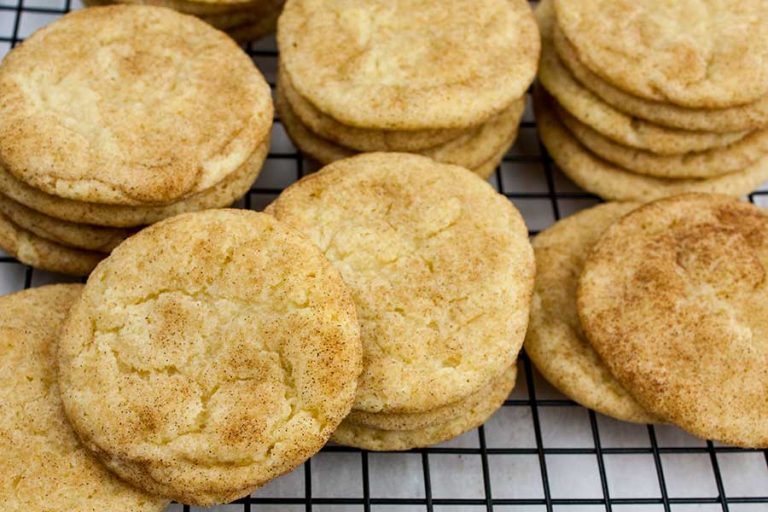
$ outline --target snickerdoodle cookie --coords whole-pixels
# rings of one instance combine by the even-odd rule
[[[388,151],[421,153],[443,163],[465,166],[487,179],[516,138],[526,92],[534,77],[540,51],[539,33],[530,8],[525,0],[450,0],[437,3],[423,0],[362,0],[351,5],[343,1],[289,0],[279,21],[278,42],[280,57],[278,82],[279,112],[289,136],[301,151],[324,164],[362,152]]]
[[[245,496],[271,479],[292,469],[319,450],[351,408],[361,367],[361,343],[354,302],[337,271],[309,240],[269,215],[243,210],[211,210],[177,216],[147,228],[120,245],[91,275],[64,328],[59,354],[62,397],[68,417],[86,446],[121,477],[143,489],[187,503],[210,505]]]
[[[638,208],[609,227],[588,256],[579,282],[578,297],[579,316],[586,335],[613,375],[645,409],[698,436],[746,447],[768,447],[768,324],[765,313],[768,296],[768,214],[756,206],[725,196],[706,194],[687,194],[654,202]]]
[[[240,168],[269,136],[272,118],[271,94],[267,83],[246,54],[230,38],[193,17],[160,7],[122,5],[91,8],[70,13],[38,31],[9,53],[0,66],[0,166],[18,180],[51,196],[87,203],[148,206],[167,205],[216,186]]]
[[[266,211],[308,235],[339,270],[353,294],[360,319],[365,360],[353,411],[387,415],[429,413],[469,397],[498,377],[514,363],[526,330],[534,271],[533,256],[522,217],[508,200],[466,169],[437,163],[425,157],[400,153],[369,153],[337,162],[287,188]]]
[[[537,100],[537,115],[540,136],[562,170],[583,188],[611,200],[647,200],[683,192],[713,192],[740,195],[754,191],[768,178],[768,60],[768,45],[764,37],[751,35],[765,32],[768,7],[759,0],[743,2],[711,2],[683,1],[672,4],[653,0],[608,2],[601,0],[542,0],[536,12],[543,39],[539,85],[548,92],[546,101]]]
[[[557,23],[585,66],[606,81],[625,91],[641,98],[692,108],[726,108],[759,101],[768,95],[768,4],[762,0],[681,0],[673,2],[662,0],[554,0]]]

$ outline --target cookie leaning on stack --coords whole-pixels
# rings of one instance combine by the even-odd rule
[[[355,305],[339,274],[312,243],[271,216],[245,210],[210,210],[176,216],[147,228],[123,243],[95,269],[63,327],[59,353],[59,375],[62,400],[68,417],[84,445],[118,475],[142,489],[186,503],[204,505],[227,502],[242,497],[273,478],[296,467],[323,446],[352,405],[363,362]]]
[[[360,1],[351,5],[342,1],[289,0],[279,20],[278,33],[280,60],[277,101],[279,114],[289,136],[302,152],[324,164],[362,152],[399,151],[419,153],[442,162],[466,167],[487,178],[495,169],[515,139],[524,107],[524,95],[535,75],[540,46],[536,23],[525,0],[456,0],[433,2],[424,0]]]
[[[79,443],[67,420],[62,407],[57,380],[57,336],[69,310],[82,291],[82,285],[52,285],[16,293],[0,298],[0,335],[4,347],[0,354],[0,436],[4,454],[0,461],[0,500],[5,510],[116,510],[138,512],[159,512],[165,508],[167,500],[150,496],[131,487],[113,475]]]
[[[161,7],[113,6],[74,11],[34,34],[7,56],[0,67],[0,246],[24,262],[48,270],[84,275],[119,242],[138,227],[186,211],[227,206],[244,194],[258,175],[267,153],[273,112],[269,87],[247,55],[227,36],[196,19]]]
[[[618,381],[647,411],[698,436],[743,447],[768,448],[768,324],[765,313],[768,296],[768,212],[725,195],[689,194],[656,201],[638,208],[611,225],[601,237],[586,260],[579,281],[577,302],[580,321],[591,344]]]
[[[717,192],[735,195],[747,194],[768,179],[768,72],[768,46],[761,35],[768,31],[768,4],[759,0],[741,2],[737,9],[725,2],[703,9],[698,2],[677,2],[673,4],[651,0],[631,2],[544,0],[536,11],[543,39],[539,79],[543,90],[535,100],[540,136],[560,168],[581,187],[610,200],[647,200],[690,191]],[[702,30],[709,18],[718,20],[713,30]]]
[[[227,33],[236,40],[241,42],[257,40],[270,33],[274,32],[278,18],[285,0],[84,0],[84,4],[88,6],[99,6],[115,4],[144,5],[153,5],[170,8],[182,13],[196,16],[214,27]]]
[[[466,169],[434,162],[426,157],[400,153],[368,153],[334,163],[289,187],[265,210],[308,236],[340,272],[353,295],[360,320],[364,355],[364,368],[352,411],[332,437],[338,443],[374,450],[401,450],[434,444],[456,436],[483,423],[503,402],[515,384],[516,362],[527,324],[534,272],[533,256],[522,217],[508,200]]]

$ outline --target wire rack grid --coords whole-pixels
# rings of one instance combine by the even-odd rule
[[[215,509],[222,512],[364,511],[385,512],[446,511],[555,512],[768,512],[768,451],[738,449],[694,438],[671,426],[644,426],[621,423],[587,410],[566,399],[539,377],[522,353],[518,385],[503,407],[482,427],[441,445],[404,453],[374,453],[330,445],[293,472],[274,481],[251,496]],[[598,199],[574,186],[555,167],[538,140],[529,106],[521,127],[519,139],[491,180],[497,190],[509,198],[522,212],[533,236],[560,218],[597,203]],[[285,187],[312,169],[290,142],[276,118],[272,147],[263,173],[239,206],[258,210],[264,207]],[[0,56],[40,27],[83,5],[71,0],[0,0]],[[27,267],[0,252],[0,294],[67,279]],[[270,82],[274,84],[278,56],[272,39],[245,48]],[[768,187],[749,196],[751,201],[768,207]],[[202,510],[173,503],[169,510],[175,512]]]

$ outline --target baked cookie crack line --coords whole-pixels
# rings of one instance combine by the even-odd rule
[[[183,289],[165,288],[153,292],[131,301],[122,303],[123,306],[141,306],[151,301],[160,299],[163,296],[169,294],[177,294],[200,302],[211,301],[226,301],[241,306],[245,309],[249,309],[258,306],[268,306],[250,302],[230,296],[212,294],[206,289],[202,289],[198,291],[190,291]],[[298,311],[308,309],[311,307],[309,303],[303,303],[291,301],[292,311]],[[107,329],[96,329],[94,334],[102,334],[112,332],[118,328],[111,328]],[[282,280],[269,286],[272,291],[277,290],[286,280]],[[212,286],[209,282],[208,286]]]
[[[292,372],[291,365],[286,362],[280,351],[266,351],[262,352],[278,354],[278,362],[283,370],[281,374],[285,392],[284,398],[290,405],[290,411],[281,421],[276,423],[266,437],[274,438],[274,433],[281,429],[299,414],[305,413],[314,420],[316,431],[320,432],[327,427],[327,422],[312,408],[299,406],[299,401]],[[233,382],[244,382],[258,380],[259,376],[245,378],[234,378],[222,379],[209,389],[205,389],[204,385],[194,378],[189,377],[198,387],[201,393],[200,398],[201,410],[198,414],[195,426],[172,437],[163,439],[159,441],[144,441],[156,447],[167,446],[189,435],[202,434],[208,426],[209,406],[210,401],[219,390],[222,384]],[[218,463],[202,462],[193,457],[189,457],[179,453],[176,456],[202,467],[247,466],[260,463],[269,458],[275,446],[283,441],[278,440],[267,446],[262,457],[244,457],[237,459],[232,459]],[[137,369],[136,374],[143,371]],[[133,368],[129,364],[127,368]],[[116,353],[119,358],[119,352]]]
[[[211,360],[221,344],[206,343],[206,354],[192,356],[182,365],[170,365],[149,369],[138,368],[125,361],[118,350],[111,343],[109,348],[121,373],[136,375],[145,381],[152,375],[182,375],[197,386],[200,394],[199,398],[201,409],[195,421],[195,426],[172,437],[149,443],[155,446],[166,446],[186,436],[203,433],[208,426],[210,400],[215,396],[223,384],[234,382],[243,382],[259,380],[262,376],[226,378],[220,379],[212,386],[208,386],[200,379],[198,374],[186,372],[185,368],[201,366],[200,359]],[[314,420],[317,432],[327,428],[327,421],[315,408],[301,406],[292,367],[281,350],[262,347],[258,353],[273,356],[280,368],[280,381],[284,389],[284,400],[288,403],[290,410],[286,417],[276,424],[270,432],[270,435],[282,428],[300,413],[305,413]],[[235,463],[225,462],[218,464],[202,464],[193,458],[185,457],[198,465],[208,466],[245,465],[253,464],[268,458],[268,454],[261,458],[243,458]],[[119,327],[105,332],[119,335],[121,328]],[[271,452],[278,441],[268,447],[265,453]],[[214,350],[208,349],[214,346]],[[96,336],[95,332],[92,339]]]

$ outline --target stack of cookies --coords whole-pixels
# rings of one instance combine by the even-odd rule
[[[738,446],[768,448],[768,374],[766,370],[768,325],[764,312],[768,298],[768,212],[728,196],[701,193],[672,196],[641,206],[630,203],[606,203],[568,218],[541,233],[534,241],[537,264],[537,281],[533,300],[530,329],[525,342],[526,352],[542,374],[563,392],[581,404],[619,419],[637,422],[670,422],[698,436]]]
[[[534,78],[540,51],[538,29],[526,0],[381,1],[377,0],[344,1],[288,0],[278,25],[278,44],[280,51],[277,105],[280,118],[290,138],[301,151],[323,165],[362,152],[389,151],[412,152],[472,170],[484,178],[491,175],[516,137],[524,106],[524,94]]]
[[[515,207],[487,183],[464,168],[437,163],[423,156],[400,153],[369,153],[336,162],[288,187],[266,211],[308,236],[340,272],[356,303],[365,360],[352,411],[332,436],[337,443],[372,450],[402,450],[436,444],[477,427],[502,405],[515,383],[516,361],[527,328],[534,273],[533,255],[524,222]]]
[[[140,6],[93,7],[67,15],[31,36],[5,58],[0,68],[0,247],[26,264],[53,271],[79,275],[86,274],[122,240],[142,226],[182,212],[227,206],[246,192],[259,173],[267,153],[273,113],[269,86],[246,54],[230,38],[193,17],[164,8]]]
[[[537,10],[543,42],[536,110],[540,136],[558,166],[579,186],[606,199],[630,201],[654,199],[687,191],[717,192],[733,195],[746,195],[768,179],[768,41],[768,3],[761,0],[716,3],[643,1],[620,0],[544,0]]]
[[[185,14],[194,15],[218,29],[224,31],[237,41],[243,42],[256,40],[270,33],[274,32],[278,18],[285,0],[84,0],[84,4],[88,6],[99,6],[115,4],[142,5],[154,5],[170,8]]]

